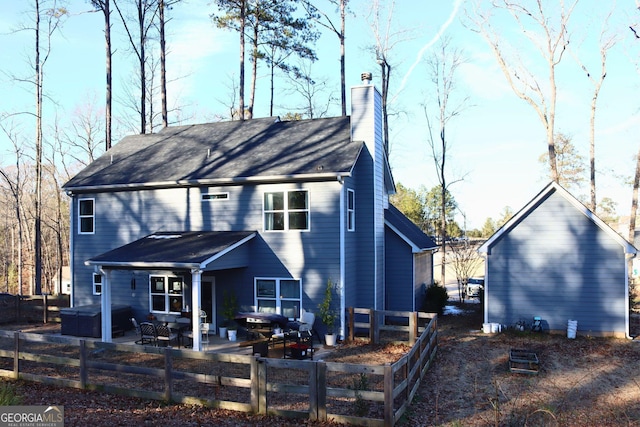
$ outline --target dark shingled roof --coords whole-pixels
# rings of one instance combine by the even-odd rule
[[[431,238],[426,234],[393,205],[389,204],[388,208],[385,212],[385,221],[406,241],[416,249],[421,251],[426,250],[432,250],[437,249],[437,246]]]
[[[118,267],[143,267],[194,268],[204,267],[201,263],[210,262],[254,237],[257,233],[253,231],[194,231],[192,232],[157,232],[88,260],[85,264]]]
[[[167,186],[277,180],[296,178],[329,178],[333,176],[349,174],[364,144],[350,140],[350,117],[346,117],[293,121],[280,121],[275,118],[269,118],[169,127],[156,134],[126,136],[111,149],[80,172],[63,186],[72,191],[113,188],[160,187]]]

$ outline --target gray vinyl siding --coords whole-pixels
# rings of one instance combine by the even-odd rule
[[[413,254],[410,246],[393,231],[387,228],[385,233],[386,257],[385,310],[413,311]]]
[[[95,233],[81,235],[76,232],[73,239],[74,265],[74,305],[98,303],[101,297],[92,295],[92,268],[84,265],[85,260],[143,237],[156,231],[209,230],[223,231],[240,230],[256,230],[261,234],[250,242],[250,253],[246,247],[222,257],[211,267],[229,269],[245,264],[249,267],[231,270],[232,279],[227,281],[242,299],[241,304],[253,304],[253,277],[300,278],[303,284],[303,307],[315,312],[328,278],[336,281],[340,278],[339,263],[339,199],[342,186],[336,181],[324,182],[151,190],[112,192],[79,196],[95,198]],[[310,231],[263,232],[263,193],[269,191],[282,191],[296,189],[309,190]],[[135,304],[148,311],[148,274],[136,271],[139,281],[147,281],[145,288],[137,286],[134,297],[131,291],[131,272],[114,271],[112,275],[112,303]],[[201,193],[228,192],[230,198],[220,201],[201,201]],[[77,221],[77,196],[74,200],[72,220]],[[190,298],[190,289],[185,294]],[[217,286],[218,291],[225,287]]]
[[[375,265],[374,224],[373,189],[371,184],[373,171],[372,160],[367,150],[364,150],[355,166],[353,175],[356,182],[356,232],[346,232],[348,238],[347,251],[348,259],[353,259],[352,263],[347,262],[347,270],[354,276],[352,281],[347,282],[353,284],[348,291],[346,297],[346,307],[374,308]]]
[[[545,329],[565,330],[569,319],[577,320],[579,332],[625,332],[625,255],[621,245],[561,196],[554,192],[510,230],[502,235],[491,247],[488,255],[486,296],[488,321],[510,325],[521,319],[530,322],[534,316],[541,316]]]

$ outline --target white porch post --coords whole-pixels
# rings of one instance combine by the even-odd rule
[[[102,277],[101,292],[101,326],[102,342],[112,342],[112,324],[111,299],[110,270],[103,270],[101,266],[98,269]]]
[[[200,318],[201,304],[201,288],[202,270],[196,269],[191,270],[192,276],[192,321],[193,343],[193,350],[202,351],[201,344]]]

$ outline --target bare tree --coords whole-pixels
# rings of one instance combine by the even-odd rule
[[[245,35],[247,8],[247,4],[246,0],[215,0],[215,4],[220,8],[222,15],[218,16],[213,15],[211,16],[215,24],[220,28],[230,29],[238,32],[239,36],[239,83],[238,116],[239,120],[245,120]]]
[[[346,30],[346,17],[348,0],[328,0],[329,4],[338,7],[340,19],[339,24],[334,23],[334,21],[328,13],[312,5],[310,1],[304,1],[302,5],[306,8],[309,15],[316,23],[327,29],[337,36],[340,44],[340,70],[341,92],[341,112],[342,116],[347,116],[346,99],[346,78],[345,74],[346,64],[345,50]]]
[[[565,6],[564,0],[559,1],[559,11],[547,11],[542,0],[535,0],[533,7],[526,6],[524,1],[492,0],[493,11],[504,11],[513,18],[520,29],[522,35],[526,37],[540,53],[547,67],[546,84],[527,66],[518,59],[517,55],[509,56],[506,48],[515,42],[499,35],[491,23],[491,14],[476,7],[475,16],[471,18],[474,24],[473,30],[479,32],[490,46],[505,77],[514,93],[534,109],[545,129],[549,155],[548,156],[552,179],[557,182],[558,178],[555,149],[555,128],[557,93],[556,69],[562,60],[570,39],[568,24],[573,11],[578,0],[573,0],[569,6]],[[521,47],[515,51],[522,53]]]
[[[17,288],[19,296],[23,294],[23,268],[24,264],[23,257],[23,238],[24,234],[23,227],[24,223],[22,209],[22,192],[23,182],[21,170],[22,170],[22,161],[23,149],[19,141],[19,136],[14,127],[8,127],[0,121],[0,127],[7,138],[12,143],[15,156],[15,171],[12,177],[6,170],[0,169],[0,175],[5,181],[12,197],[15,211],[15,219],[18,230],[17,234],[18,238],[17,251]]]
[[[458,286],[458,292],[460,300],[464,302],[466,296],[465,287],[469,278],[473,276],[476,270],[481,264],[482,260],[474,246],[470,245],[466,242],[451,245],[452,262],[451,263],[455,272]]]
[[[146,84],[147,86],[146,69],[147,64],[146,47],[149,37],[149,31],[154,25],[155,18],[158,10],[158,5],[157,1],[151,0],[134,0],[136,16],[135,21],[137,27],[134,32],[129,23],[129,19],[114,0],[114,4],[123,24],[131,46],[138,60],[139,85],[140,93],[139,101],[140,129],[141,134],[153,131],[147,128],[147,117],[146,112],[147,94]]]
[[[293,107],[295,111],[301,111],[303,115],[310,119],[324,117],[328,114],[330,107],[336,100],[329,91],[329,85],[327,79],[313,79],[311,70],[312,66],[311,61],[300,60],[298,67],[300,76],[288,75],[290,85],[289,89],[284,92],[287,94],[296,94],[302,97],[303,103],[297,107]]]
[[[92,5],[98,10],[103,13],[105,25],[104,29],[105,37],[106,65],[105,71],[106,77],[106,93],[105,116],[105,151],[109,150],[112,145],[112,45],[111,45],[110,0],[90,0]]]
[[[605,17],[600,35],[599,51],[600,55],[600,69],[596,76],[575,54],[574,57],[582,69],[593,86],[593,90],[590,107],[590,119],[589,134],[590,158],[589,162],[590,178],[590,199],[589,208],[595,212],[597,206],[596,189],[595,143],[595,129],[597,102],[599,94],[607,74],[607,69],[606,65],[608,52],[617,43],[617,37],[608,33],[606,28],[612,12],[610,11]]]
[[[459,67],[465,62],[461,50],[449,47],[450,39],[444,36],[440,41],[439,48],[427,60],[427,73],[433,85],[434,95],[434,107],[435,124],[432,118],[430,104],[424,106],[425,116],[427,120],[429,144],[434,162],[439,183],[441,202],[440,234],[442,238],[442,251],[441,278],[443,285],[445,281],[445,270],[447,231],[447,212],[449,187],[464,178],[457,178],[449,181],[446,162],[449,157],[449,150],[450,144],[446,134],[447,127],[452,119],[459,115],[464,108],[469,98],[464,97],[458,102],[453,98],[455,89],[455,74]],[[438,137],[434,136],[434,126],[438,127]]]
[[[390,54],[398,50],[398,44],[408,39],[411,29],[403,28],[397,32],[394,28],[393,16],[395,5],[395,0],[389,0],[384,8],[385,4],[381,4],[380,0],[374,0],[371,4],[369,18],[369,24],[372,30],[375,40],[375,45],[373,49],[377,63],[380,67],[381,79],[383,132],[384,148],[386,156],[389,157],[390,153],[389,128],[389,90],[393,67],[390,60]]]

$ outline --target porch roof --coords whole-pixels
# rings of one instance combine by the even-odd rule
[[[206,269],[209,264],[236,249],[256,236],[257,232],[253,231],[194,231],[188,232],[181,231],[177,232],[157,232],[125,245],[84,261],[86,265],[94,265],[109,268],[159,268]]]

